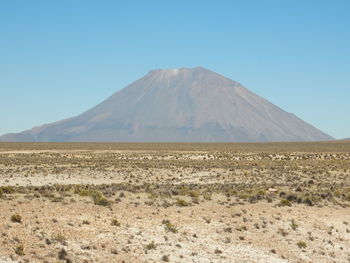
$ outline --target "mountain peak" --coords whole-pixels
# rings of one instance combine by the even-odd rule
[[[203,67],[197,66],[199,67],[188,68],[182,67],[184,68],[164,69],[156,69],[149,72],[144,78],[149,78],[155,81],[162,81],[166,80],[168,81],[172,80],[180,83],[175,85],[182,85],[183,88],[191,86],[192,84],[196,84],[201,83],[201,88],[207,87],[210,83],[211,88],[229,86],[233,85],[237,87],[238,83],[219,74]],[[171,84],[169,83],[164,86]],[[164,85],[164,83],[160,85]]]
[[[183,73],[214,73],[214,72],[207,69],[203,67],[199,66],[191,68],[181,67],[183,68],[166,69],[155,69],[150,71],[150,73],[166,73],[174,75],[176,74]]]

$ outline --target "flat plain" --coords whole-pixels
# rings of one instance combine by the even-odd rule
[[[350,262],[350,141],[345,141],[308,143],[253,143],[249,144],[207,143],[0,143],[0,262],[209,262]]]

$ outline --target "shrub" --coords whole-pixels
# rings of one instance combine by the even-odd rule
[[[167,262],[169,262],[169,257],[167,255],[163,255],[162,257],[162,261]]]
[[[53,238],[53,240],[62,244],[63,246],[66,242],[66,237],[61,233],[56,234]]]
[[[68,255],[64,248],[62,248],[58,253],[58,259],[63,261],[70,262],[71,262],[68,258],[67,260],[67,255]]]
[[[147,250],[156,249],[157,246],[153,240],[152,242],[146,245],[145,247]]]
[[[211,219],[206,217],[204,217],[202,218],[206,221],[205,222],[209,224],[210,222],[211,224]]]
[[[190,197],[197,198],[199,197],[199,195],[198,191],[196,191],[192,190],[188,192],[188,194]]]
[[[214,254],[222,254],[222,251],[220,249],[216,248],[214,252],[216,253]]]
[[[92,198],[95,205],[107,206],[111,204],[110,203],[100,192],[91,190],[81,190],[77,193],[81,196],[90,196]]]
[[[203,198],[206,200],[211,200],[212,198],[212,194],[210,192],[207,192],[203,193]]]
[[[91,191],[89,194],[92,198],[95,205],[105,206],[109,206],[110,204],[110,202],[99,192],[95,191]]]
[[[298,224],[296,223],[294,219],[293,219],[290,226],[291,226],[292,229],[295,230],[298,228]]]
[[[187,206],[189,206],[189,203],[186,201],[182,199],[177,199],[176,204],[176,205],[184,207]]]
[[[279,228],[278,233],[280,234],[284,237],[288,235],[289,233],[285,230],[283,228]]]
[[[101,196],[98,197],[94,198],[93,197],[94,203],[95,205],[106,206],[110,205],[110,203],[105,197]]]
[[[24,247],[22,245],[18,245],[20,246],[17,246],[14,250],[17,255],[21,256],[25,255],[24,251]]]
[[[0,191],[4,193],[9,194],[13,193],[15,190],[12,186],[2,186],[0,189]]]
[[[287,200],[288,199],[284,199],[280,201],[279,206],[292,206],[292,205],[291,201]]]
[[[301,249],[305,249],[307,247],[307,243],[303,241],[299,241],[297,244],[297,246]]]
[[[305,198],[303,201],[303,203],[309,206],[313,206],[313,203],[311,199],[309,198]]]
[[[81,196],[91,196],[92,192],[93,191],[87,190],[81,190],[77,193]]]
[[[165,231],[175,233],[179,232],[178,231],[177,227],[171,223],[170,222],[169,220],[163,220],[162,223],[163,224],[165,225]]]
[[[112,219],[111,224],[113,226],[121,227],[119,226],[121,225],[120,222],[116,219]]]
[[[21,223],[22,221],[22,217],[18,214],[13,214],[11,217],[11,221],[15,223]]]
[[[163,219],[162,222],[162,224],[166,224],[170,223],[170,221],[166,219]]]

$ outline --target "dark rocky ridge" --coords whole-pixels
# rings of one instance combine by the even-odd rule
[[[282,141],[309,141],[332,140],[333,138],[298,118],[294,115],[286,112],[245,88],[241,84],[201,67],[191,69],[185,68],[166,70],[155,70],[116,93],[95,107],[75,117],[38,127],[16,134],[8,134],[0,137],[0,141],[50,141],[123,142],[259,142]]]

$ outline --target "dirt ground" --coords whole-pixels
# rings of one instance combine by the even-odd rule
[[[327,143],[271,144],[32,144],[0,143],[0,262],[206,262],[350,262],[350,142]]]

